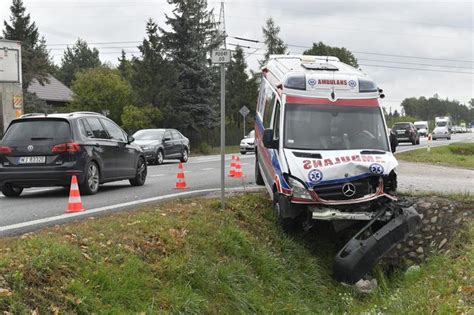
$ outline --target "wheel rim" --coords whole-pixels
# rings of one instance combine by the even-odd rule
[[[184,150],[183,155],[183,160],[186,161],[187,161],[188,157],[188,155],[187,150]]]
[[[137,178],[141,180],[142,181],[144,181],[146,177],[147,173],[146,165],[143,160],[144,159],[140,159],[138,163],[137,172]]]
[[[157,160],[160,165],[163,161],[163,155],[161,151],[158,152]]]
[[[88,185],[91,191],[96,191],[98,187],[99,183],[99,173],[96,165],[95,164],[91,164],[88,169]]]

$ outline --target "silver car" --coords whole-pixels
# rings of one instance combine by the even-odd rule
[[[255,152],[255,132],[253,129],[251,132],[250,131],[246,137],[245,135],[245,138],[241,140],[240,145],[240,152],[241,154],[245,154],[248,152]]]

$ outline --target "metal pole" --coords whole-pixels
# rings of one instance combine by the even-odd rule
[[[243,116],[243,125],[244,137],[245,139],[246,133],[246,129],[245,131],[246,127],[245,129],[246,125],[245,127],[246,120],[246,116]]]
[[[224,210],[225,208],[225,65],[221,63],[221,209]]]

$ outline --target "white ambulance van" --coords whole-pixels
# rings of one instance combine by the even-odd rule
[[[312,220],[335,220],[335,228],[350,221],[367,225],[336,255],[335,274],[337,279],[346,282],[355,282],[368,272],[379,258],[402,240],[420,224],[420,218],[416,211],[395,210],[394,204],[397,179],[395,170],[398,164],[393,154],[397,140],[389,136],[379,99],[383,97],[382,92],[370,77],[358,70],[341,62],[335,57],[321,56],[272,55],[263,70],[257,108],[255,131],[256,156],[255,173],[257,184],[265,185],[273,200],[274,210],[279,222],[286,231],[301,223],[308,229],[312,224]],[[368,230],[373,231],[375,226],[383,226],[361,245],[360,234],[366,236]]]

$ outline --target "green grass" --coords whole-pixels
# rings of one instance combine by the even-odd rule
[[[397,155],[397,159],[412,162],[417,162],[442,165],[454,167],[458,167],[474,169],[474,143],[454,143],[447,146],[433,147],[429,153],[426,148],[398,153]]]
[[[220,154],[220,147],[213,147],[205,146],[205,148],[197,149],[191,154],[194,156],[215,155]],[[229,154],[238,153],[240,152],[240,146],[238,145],[234,145],[232,146],[226,146],[225,149],[225,154]]]
[[[248,314],[263,313],[302,314],[381,313],[392,314],[468,313],[472,306],[472,284],[474,265],[474,250],[472,244],[474,227],[470,226],[460,238],[457,250],[453,249],[452,256],[436,256],[417,273],[408,275],[397,273],[386,275],[380,270],[376,274],[381,287],[369,295],[363,295],[331,279],[332,260],[337,248],[332,236],[323,228],[314,232],[286,236],[275,223],[269,200],[262,194],[248,194],[229,199],[226,211],[219,211],[219,201],[211,199],[189,200],[149,207],[130,213],[112,215],[92,220],[85,220],[65,226],[52,228],[20,238],[0,239],[0,288],[6,288],[12,292],[11,296],[0,296],[0,310],[18,314],[28,314],[37,309],[40,314],[52,313],[59,309],[60,313],[97,314],[163,313],[210,314]]]

